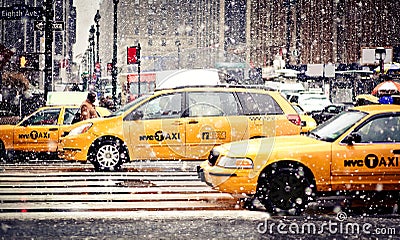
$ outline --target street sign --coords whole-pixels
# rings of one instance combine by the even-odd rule
[[[35,20],[40,20],[42,19],[44,15],[44,11],[42,7],[32,7],[25,5],[14,5],[10,7],[0,7],[0,19],[11,20],[18,20],[22,18],[34,19]]]
[[[130,46],[132,47],[127,47],[127,64],[137,64],[139,63],[140,53],[140,46]]]
[[[43,21],[34,21],[34,30],[37,31],[44,31],[45,26],[45,22]]]
[[[60,61],[60,66],[61,68],[65,68],[69,67],[69,60],[65,58],[61,60]]]
[[[64,22],[62,21],[54,21],[56,22],[52,22],[52,30],[55,31],[64,31]],[[45,21],[34,21],[34,30],[37,31],[44,31],[45,29]]]
[[[64,22],[62,21],[56,21],[52,23],[52,30],[55,31],[64,31]]]

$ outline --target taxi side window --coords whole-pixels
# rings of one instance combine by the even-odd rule
[[[269,95],[268,94],[248,93],[238,93],[238,96],[243,107],[243,112],[244,110],[245,115],[262,115],[266,114],[271,115],[278,115],[283,114],[283,111],[276,101]]]
[[[238,107],[237,102],[233,94],[229,92],[188,92],[189,106],[189,117],[194,117],[217,116],[227,116],[238,115]]]
[[[46,109],[38,112],[28,118],[20,124],[26,126],[31,125],[57,125],[58,121],[58,118],[60,114],[61,109],[60,108],[57,108],[53,109]]]
[[[156,119],[173,118],[177,118],[181,117],[182,109],[182,94],[178,93],[180,94],[175,94],[163,95],[153,99],[143,104],[143,105],[135,110],[143,112],[143,119]]]
[[[399,132],[400,128],[400,116],[387,116],[378,118],[372,120],[363,126],[358,130],[358,133],[361,137],[361,143],[384,143],[393,142],[400,143],[400,136]]]

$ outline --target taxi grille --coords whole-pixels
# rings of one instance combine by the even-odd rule
[[[220,153],[214,150],[211,150],[209,155],[208,157],[208,161],[212,167],[213,166],[214,166],[220,154],[218,154]]]

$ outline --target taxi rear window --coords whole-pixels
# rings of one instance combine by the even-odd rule
[[[239,92],[240,93],[237,93],[245,115],[265,115],[263,114],[271,115],[275,115],[284,114],[283,110],[282,109],[274,99],[270,95],[266,94]]]

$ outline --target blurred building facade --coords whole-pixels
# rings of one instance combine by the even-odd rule
[[[286,52],[283,57],[288,64],[321,64],[331,63],[336,64],[340,63],[347,64],[360,62],[361,47],[394,47],[394,58],[398,59],[400,42],[399,41],[400,33],[397,29],[400,22],[400,14],[397,0],[366,0],[362,1],[348,0],[259,0],[252,2],[251,19],[251,38],[256,40],[252,42],[251,57],[257,65],[268,65],[281,48]]]
[[[27,53],[33,53],[40,54],[40,66],[39,70],[27,70],[23,71],[24,75],[28,78],[31,84],[43,89],[43,75],[44,59],[45,35],[43,30],[36,28],[38,22],[45,20],[44,11],[39,19],[24,18],[10,19],[0,18],[0,24],[1,28],[0,37],[2,43],[6,48],[11,49],[14,53],[13,57],[8,65],[14,65],[15,70],[18,70],[18,57]],[[73,4],[73,0],[53,0],[53,6],[54,16],[53,21],[64,22],[64,31],[54,31],[53,34],[54,41],[53,46],[53,82],[61,81],[60,67],[62,62],[69,63],[73,61],[73,56],[72,47],[76,40],[76,10]],[[2,9],[21,6],[25,9],[34,8],[43,8],[44,4],[44,0],[0,0],[0,6]],[[68,64],[67,68],[63,68],[64,74],[70,74],[70,65]]]
[[[203,64],[205,68],[209,64],[210,55],[203,51],[197,52],[196,49],[208,49],[211,51],[223,50],[224,45],[220,43],[224,27],[223,19],[220,12],[222,0],[212,1],[214,3],[204,4],[210,1],[198,0],[174,1],[158,0],[135,0],[131,1],[127,0],[121,0],[118,5],[118,65],[124,68],[129,68],[126,64],[126,47],[140,44],[142,49],[141,57],[143,69],[148,70],[164,70],[189,67],[194,64],[193,61],[200,59],[204,59]],[[100,12],[101,16],[100,31],[101,35],[100,44],[100,56],[104,66],[104,62],[111,62],[112,57],[113,29],[113,1],[102,1],[100,5]]]
[[[118,64],[124,71],[126,60],[126,47],[140,43],[142,48],[142,62],[144,70],[162,70],[171,67],[214,67],[227,62],[243,62],[259,68],[272,65],[277,56],[281,57],[286,65],[319,64],[350,64],[360,62],[361,47],[371,47],[382,46],[394,48],[394,59],[398,58],[398,52],[400,33],[396,29],[400,21],[400,13],[397,0],[367,0],[363,1],[347,0],[240,0],[231,2],[222,0],[187,0],[183,1],[151,0],[120,0],[118,6]],[[113,35],[113,1],[103,1],[100,5],[101,21],[101,50],[100,55],[103,62],[111,62]]]

